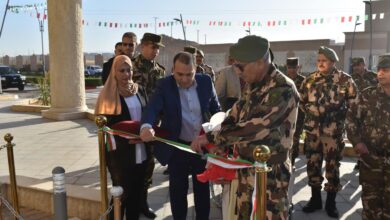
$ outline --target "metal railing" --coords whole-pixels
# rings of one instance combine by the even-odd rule
[[[21,219],[16,216],[20,214],[19,207],[19,205],[17,191],[17,187],[15,169],[15,164],[14,160],[13,147],[16,145],[12,143],[13,137],[10,133],[8,133],[4,136],[4,140],[8,143],[7,144],[0,146],[0,150],[6,148],[7,150],[8,163],[10,180],[11,192],[12,206],[7,206],[7,202],[3,197],[2,200],[2,204],[3,202],[6,206],[14,215],[13,220],[19,219]],[[1,214],[1,208],[0,210],[0,216]]]

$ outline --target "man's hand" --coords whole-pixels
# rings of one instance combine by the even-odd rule
[[[143,141],[146,142],[154,141],[155,137],[155,132],[153,128],[149,127],[145,127],[141,129],[140,136]]]
[[[192,141],[191,145],[191,149],[196,152],[201,152],[202,150],[201,151],[202,146],[203,146],[209,143],[207,139],[206,135],[202,135],[200,136],[199,136],[195,139]]]
[[[355,148],[354,148],[357,153],[361,155],[368,154],[369,152],[366,145],[364,143],[360,142],[361,143],[356,144]]]

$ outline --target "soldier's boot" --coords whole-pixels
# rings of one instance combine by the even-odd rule
[[[312,187],[311,189],[312,193],[312,197],[311,197],[309,202],[302,208],[303,212],[307,213],[311,213],[317,210],[323,209],[322,208],[322,202],[321,193],[321,189],[316,188]]]
[[[335,198],[336,200],[336,192],[328,192],[327,195],[326,203],[325,205],[325,209],[329,217],[336,218],[340,217],[339,216],[339,213],[337,208],[336,205]]]

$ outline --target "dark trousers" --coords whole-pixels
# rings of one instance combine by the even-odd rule
[[[139,219],[139,213],[142,208],[143,204],[140,204],[143,194],[145,174],[146,166],[147,164],[145,160],[142,164],[135,164],[130,155],[130,150],[134,150],[135,145],[124,145],[126,146],[117,145],[117,150],[113,151],[107,153],[107,164],[111,177],[114,186],[121,186],[124,191],[122,195],[121,202],[121,215],[123,220],[123,216],[126,216],[126,219],[137,220]],[[113,212],[111,212],[109,219],[113,220]]]
[[[196,155],[176,149],[175,149],[171,158],[168,164],[169,168],[169,185],[171,208],[174,220],[185,220],[187,217],[187,210],[188,206],[187,199],[188,188],[189,184],[187,176],[192,175],[194,197],[196,216],[196,220],[208,220],[210,211],[210,198],[209,183],[202,183],[197,180],[196,174],[202,173],[205,169],[206,161],[201,159],[200,155]]]

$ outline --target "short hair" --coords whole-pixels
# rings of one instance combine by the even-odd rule
[[[191,66],[195,67],[194,56],[191,54],[187,52],[181,52],[177,53],[174,57],[173,61],[173,65],[175,65],[176,61],[180,61],[178,62],[188,65],[193,65]]]
[[[135,33],[131,32],[126,32],[122,35],[122,39],[126,37],[127,38],[131,38],[135,40],[133,41],[137,41],[137,37]]]
[[[122,46],[122,42],[118,42],[115,44],[115,48],[119,47],[117,46]]]

